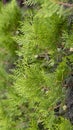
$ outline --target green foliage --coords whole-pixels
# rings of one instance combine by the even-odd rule
[[[21,19],[21,14],[20,10],[17,5],[13,0],[12,3],[7,4],[7,5],[2,7],[1,9],[0,16],[0,42],[1,46],[6,47],[7,47],[11,54],[15,54],[15,51],[17,47],[17,43],[14,41],[13,36],[15,36],[17,32],[19,26],[19,22]]]
[[[36,0],[35,2],[36,3],[40,3],[40,6],[38,10],[36,9],[27,9],[29,11],[25,11],[24,20],[21,21],[19,32],[20,30],[20,34],[14,36],[15,32],[18,30],[20,18],[20,11],[16,5],[12,4],[13,3],[6,5],[8,6],[2,8],[2,11],[0,23],[0,28],[1,36],[0,43],[4,43],[4,46],[8,46],[7,49],[14,52],[14,48],[16,51],[17,56],[18,54],[18,59],[16,62],[16,67],[13,71],[13,75],[9,76],[11,77],[9,78],[13,80],[13,84],[7,84],[7,88],[5,94],[6,98],[1,100],[0,110],[1,116],[0,120],[1,120],[0,126],[1,130],[68,130],[72,130],[73,128],[69,121],[64,117],[56,117],[54,114],[54,108],[56,104],[59,100],[62,100],[62,104],[61,109],[63,109],[63,105],[65,105],[65,91],[63,87],[63,81],[72,70],[72,69],[69,63],[68,62],[68,58],[72,63],[73,61],[73,56],[71,48],[72,49],[73,47],[72,28],[73,27],[69,28],[69,17],[72,12],[68,10],[63,10],[64,7],[56,4],[47,0],[41,2],[40,0]],[[33,2],[32,0],[28,0],[26,4],[30,5],[35,3]],[[19,50],[18,48],[18,51],[15,47],[15,43],[18,43]],[[66,16],[66,11],[68,11],[68,13]],[[5,32],[9,32],[6,35]],[[11,49],[11,45],[13,45],[12,47]],[[4,77],[5,75],[3,71]],[[37,10],[35,11],[32,10]],[[5,21],[3,20],[6,19]]]
[[[15,51],[18,47],[17,42],[15,42],[13,37],[16,35],[16,31],[18,30],[20,24],[19,22],[21,19],[21,13],[19,8],[18,8],[16,3],[14,2],[16,1],[12,1],[12,2],[8,4],[5,6],[1,4],[0,9],[1,7],[0,14],[0,80],[1,78],[0,83],[0,88],[3,92],[5,88],[6,90],[6,86],[10,85],[9,82],[9,76],[8,74],[10,70],[8,70],[12,68],[12,65],[16,57],[16,55]]]
[[[14,36],[18,34],[15,33],[17,32],[20,25],[20,23],[19,23],[21,19],[21,14],[20,10],[17,5],[13,0],[12,2],[4,6],[5,5],[0,4],[0,129],[3,130],[1,129],[6,130],[8,130],[10,119],[8,121],[8,117],[7,119],[6,113],[8,113],[9,108],[7,106],[8,92],[12,83],[12,80],[9,75],[11,73],[10,70],[10,69],[14,67],[13,65],[13,61],[14,62],[16,58],[16,54],[15,51],[18,47],[18,45],[16,41],[14,40]],[[6,106],[8,110],[6,112]]]

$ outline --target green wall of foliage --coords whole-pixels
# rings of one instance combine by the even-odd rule
[[[72,130],[73,128],[69,121],[63,117],[56,117],[54,114],[54,107],[58,101],[62,101],[61,110],[65,104],[65,95],[66,91],[63,86],[63,82],[67,75],[73,71],[68,61],[69,58],[70,63],[73,63],[73,49],[72,51],[73,45],[73,24],[71,21],[73,17],[72,14],[73,8],[66,8],[62,6],[48,0],[43,0],[41,3],[41,0],[35,0],[33,3],[33,0],[29,0],[24,3],[24,7],[20,9],[17,5],[15,1],[5,5],[1,5],[0,18],[0,75],[0,130]]]

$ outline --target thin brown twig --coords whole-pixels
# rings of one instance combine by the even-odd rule
[[[59,107],[61,107],[62,104],[59,105],[50,107],[49,109],[48,107],[48,111],[54,110],[55,109]]]
[[[60,5],[62,5],[68,7],[73,7],[73,4],[62,2],[56,2]]]

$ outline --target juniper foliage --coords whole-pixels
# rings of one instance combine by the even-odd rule
[[[14,130],[66,130],[72,130],[73,128],[69,120],[64,117],[59,117],[55,116],[54,111],[57,102],[59,101],[63,102],[61,104],[60,112],[61,111],[65,108],[65,96],[66,90],[63,86],[63,82],[67,77],[67,75],[73,71],[73,37],[73,26],[70,17],[72,17],[72,12],[73,8],[66,8],[62,5],[59,5],[58,3],[46,0],[41,2],[41,0],[35,0],[35,2],[32,1],[34,0],[28,0],[25,5],[38,5],[37,9],[35,8],[22,9],[23,14],[23,18],[20,24],[20,29],[19,27],[20,34],[15,36],[13,35],[14,29],[16,32],[16,25],[18,25],[19,18],[17,14],[15,16],[15,20],[13,16],[12,21],[9,15],[10,14],[11,14],[9,11],[7,19],[9,20],[10,19],[13,24],[10,23],[10,25],[13,25],[10,30],[8,24],[6,29],[11,32],[10,33],[9,37],[13,39],[12,40],[12,44],[9,45],[13,46],[13,51],[16,42],[18,45],[18,50],[15,49],[18,56],[18,60],[16,62],[16,69],[14,69],[13,74],[10,78],[12,78],[13,82],[13,83],[10,88],[8,84],[8,88],[7,95],[7,99],[2,99],[1,102],[0,112],[1,117],[1,121],[0,126],[1,130]],[[3,31],[2,36],[0,41],[6,45],[10,43],[10,38],[8,42],[5,42],[9,39],[8,38]],[[17,10],[10,3],[6,9],[10,8],[11,6],[13,7],[13,11],[17,12]],[[5,27],[3,24],[0,24],[0,32],[2,32],[2,25]],[[3,17],[6,15],[1,15],[4,16],[0,19],[4,22]],[[13,13],[16,14],[20,13],[20,11],[19,10],[18,13]],[[17,17],[18,19],[17,21],[16,19]],[[8,48],[11,49],[10,47]]]

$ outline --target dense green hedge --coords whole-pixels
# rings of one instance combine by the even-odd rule
[[[60,109],[63,110],[63,106],[65,106],[65,96],[66,90],[63,86],[63,83],[66,78],[72,71],[73,56],[72,52],[73,44],[73,35],[72,14],[72,8],[66,8],[63,6],[47,0],[41,2],[41,0],[35,0],[35,2],[32,0],[28,0],[25,5],[21,10],[13,0],[12,3],[6,5],[1,8],[0,19],[0,48],[2,49],[0,58],[2,63],[0,67],[1,71],[0,72],[0,76],[2,79],[0,85],[2,89],[0,89],[1,95],[0,116],[1,114],[0,121],[0,129],[3,130],[73,130],[71,123],[64,117],[59,117],[55,116],[54,111],[57,102],[59,101],[63,102]],[[6,61],[8,65],[15,63],[15,68],[11,71],[12,73],[11,75],[9,70],[6,73]],[[12,68],[9,66],[8,70]]]

